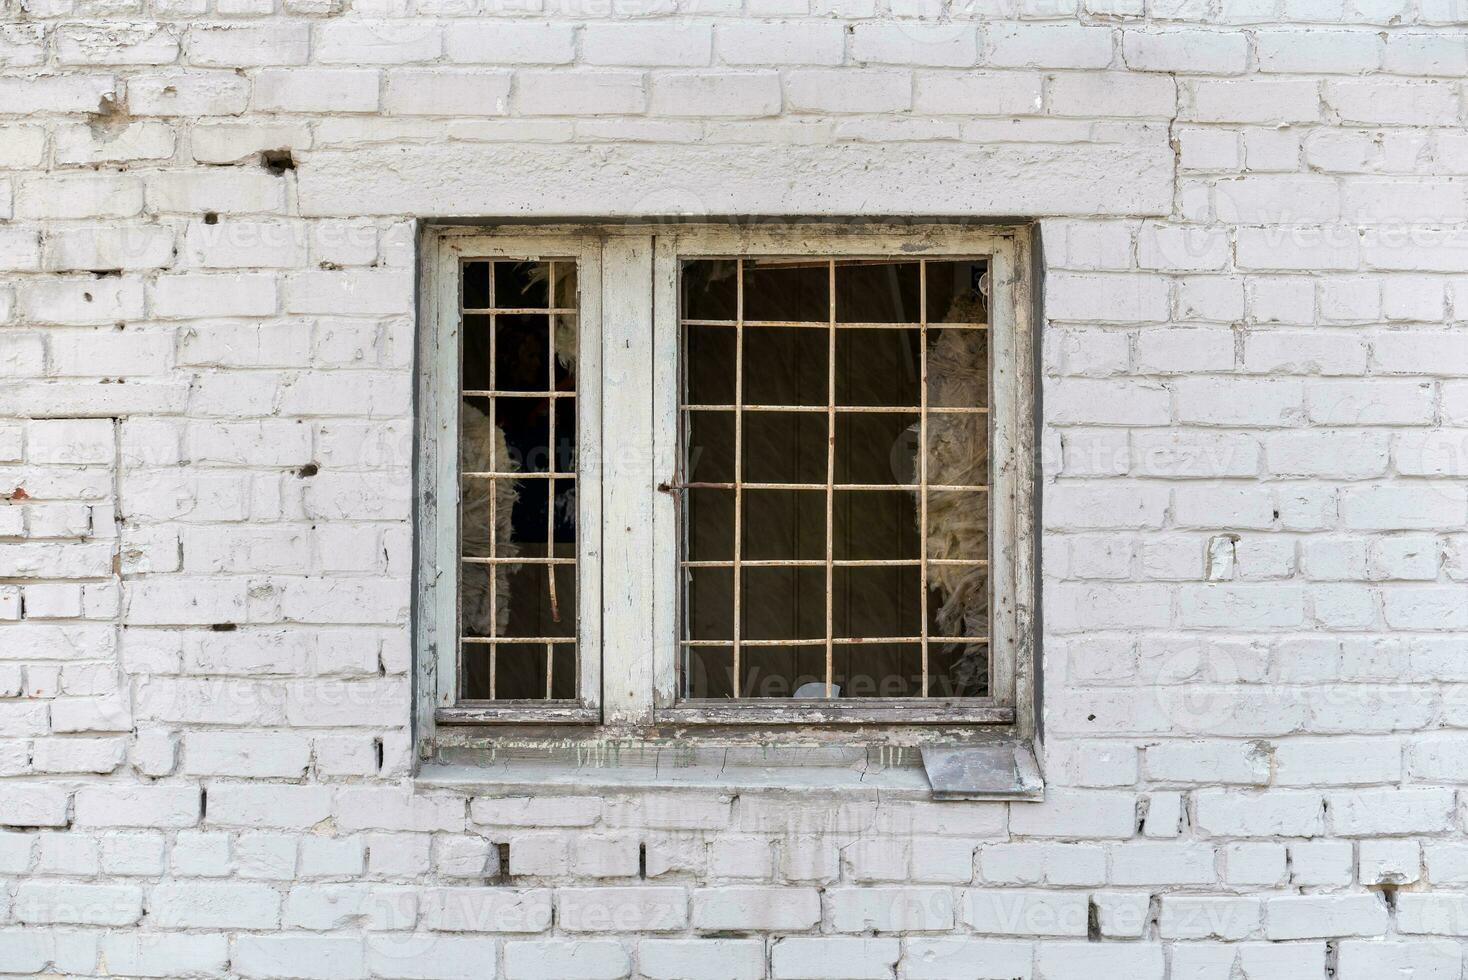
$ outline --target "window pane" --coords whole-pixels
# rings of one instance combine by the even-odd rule
[[[461,697],[466,700],[572,700],[577,692],[577,534],[576,427],[577,317],[561,311],[574,308],[576,293],[575,265],[570,261],[496,261],[464,262],[462,292],[465,308],[479,311],[464,316],[461,351],[460,456],[460,572]]]
[[[682,688],[684,697],[753,699],[979,697],[988,693],[988,342],[982,260],[942,261],[757,257],[683,262],[682,404],[731,406],[718,412],[684,411],[682,471],[687,482],[728,484],[718,489],[685,488],[680,496],[684,569]]]

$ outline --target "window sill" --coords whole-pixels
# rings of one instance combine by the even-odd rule
[[[512,792],[541,793],[551,789],[597,792],[649,789],[686,789],[727,792],[794,791],[918,800],[977,800],[1038,801],[1044,788],[1030,743],[1011,739],[986,739],[964,744],[930,743],[928,748],[882,745],[740,744],[703,740],[697,745],[669,738],[561,739],[548,737],[498,738],[485,745],[438,744],[432,759],[421,764],[416,779],[421,787],[493,794]]]

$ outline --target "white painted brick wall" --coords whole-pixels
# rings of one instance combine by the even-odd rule
[[[900,0],[764,0],[630,5],[144,0],[124,4],[15,0],[0,7],[0,892],[0,974],[269,977],[1030,978],[1460,980],[1468,925],[1468,747],[1462,631],[1468,627],[1468,89],[1468,5],[1461,0],[1021,0],[967,6]],[[648,215],[677,209],[700,214],[1036,216],[1044,251],[1044,803],[936,803],[832,792],[413,791],[409,718],[414,221],[449,216]],[[1233,535],[1231,576],[1207,578],[1209,540]],[[290,150],[295,170],[263,169],[261,152]]]

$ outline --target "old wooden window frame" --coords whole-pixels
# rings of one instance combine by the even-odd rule
[[[1035,495],[1035,342],[1031,300],[1031,242],[1027,226],[789,222],[746,225],[636,224],[433,228],[424,238],[423,321],[431,337],[419,352],[432,377],[419,390],[420,553],[417,630],[420,690],[433,692],[420,716],[420,734],[442,723],[583,724],[623,730],[663,726],[937,726],[956,724],[999,726],[1018,734],[1034,733]],[[865,699],[860,702],[680,701],[676,696],[680,605],[678,523],[674,495],[666,491],[679,481],[679,260],[742,255],[988,258],[990,266],[991,396],[991,694],[983,699]],[[578,444],[581,497],[578,657],[582,684],[578,704],[466,704],[456,698],[457,646],[439,642],[445,623],[457,623],[456,593],[443,544],[450,519],[436,501],[437,486],[456,486],[457,448],[443,452],[444,433],[454,431],[457,397],[442,386],[444,357],[457,338],[457,262],[463,258],[577,256],[582,263]]]

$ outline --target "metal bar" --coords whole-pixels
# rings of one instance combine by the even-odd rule
[[[920,309],[919,358],[919,379],[921,411],[919,417],[919,507],[920,547],[921,697],[928,697],[928,639],[929,623],[928,570],[928,375],[927,349],[928,341],[927,319],[928,313],[927,262],[919,259],[919,305]]]
[[[826,455],[827,469],[825,492],[825,692],[827,699],[833,695],[834,653],[833,639],[834,629],[833,606],[834,568],[833,560],[835,457],[834,447],[836,424],[835,404],[836,398],[836,331],[835,327],[837,311],[836,286],[836,265],[834,260],[828,260],[828,297],[829,311],[828,344],[827,439]]]
[[[555,557],[555,479],[553,475],[546,478],[547,509],[546,524],[548,557]],[[548,348],[547,371],[547,385],[549,390],[556,390],[556,348],[555,339],[556,317],[551,313],[547,318]],[[547,470],[553,472],[556,467],[556,429],[557,403],[553,398],[547,401],[548,424]],[[547,564],[545,568],[552,622],[560,623],[560,615],[556,581],[556,566]],[[547,263],[547,307],[552,307],[555,300],[555,282],[556,262],[552,260]],[[554,652],[552,645],[546,644],[546,699],[551,699]]]
[[[741,673],[742,592],[740,563],[742,556],[742,466],[743,412],[737,407],[743,402],[743,363],[744,341],[743,322],[745,305],[744,284],[744,258],[739,258],[736,265],[736,331],[734,461],[733,569],[732,574],[733,624],[732,674],[731,685],[733,697],[740,697]]]
[[[828,644],[847,645],[908,644],[917,645],[921,640],[921,636],[900,636],[896,637],[844,637],[793,639],[741,639],[742,645],[753,647],[820,646]],[[698,639],[681,641],[686,647],[729,647],[732,641],[721,640]],[[990,642],[988,637],[942,637],[942,642],[977,644]]]
[[[575,565],[576,558],[542,557],[524,557],[520,556],[508,557],[461,556],[461,562],[469,564],[497,564],[514,565],[518,564],[541,565]]]
[[[922,410],[922,405],[902,406],[846,406],[836,405],[833,410],[838,414],[901,414],[918,415]],[[830,406],[820,405],[805,406],[801,405],[771,405],[764,404],[739,406],[744,412],[825,413],[832,410]],[[929,406],[928,414],[988,414],[990,410],[985,406]],[[688,404],[681,406],[683,411],[714,411],[733,412],[737,406],[718,404]]]
[[[544,645],[559,645],[564,646],[575,645],[575,636],[534,636],[522,637],[516,636],[494,637],[476,637],[464,636],[461,641],[469,644],[492,645],[515,644]]]
[[[919,566],[920,558],[907,559],[836,559],[833,563],[835,567],[862,567]],[[824,567],[825,563],[823,559],[765,559],[761,560],[741,559],[741,567]],[[926,563],[930,566],[963,566],[980,567],[989,565],[988,559],[943,559],[929,558]],[[719,568],[732,567],[733,562],[724,560],[684,560],[679,565],[686,568]]]
[[[461,477],[467,479],[542,479],[573,480],[577,477],[575,473],[559,472],[510,472],[474,471],[460,473]]]
[[[859,492],[892,491],[910,491],[916,488],[914,484],[830,484],[831,489],[836,491]],[[785,483],[747,482],[739,485],[748,490],[784,490],[821,491],[827,488],[825,484],[803,483]],[[693,482],[681,484],[666,484],[660,488],[666,491],[692,489],[734,489],[735,484],[727,482]],[[988,492],[990,487],[986,485],[929,485],[929,490],[944,492]]]
[[[577,392],[571,391],[547,390],[543,391],[521,390],[466,389],[461,392],[464,397],[505,398],[531,398],[535,399],[558,398],[574,398]]]
[[[511,307],[501,308],[492,306],[487,308],[461,308],[462,313],[472,315],[486,315],[490,314],[509,315],[573,315],[577,313],[576,308],[525,308]],[[550,263],[554,266],[554,260]]]
[[[489,359],[489,419],[491,436],[494,440],[491,455],[498,449],[499,441],[493,434],[498,431],[496,418],[497,400],[494,396],[497,385],[497,335],[498,331],[497,314],[490,313]],[[489,499],[489,531],[491,560],[498,557],[497,487],[491,484]],[[490,609],[490,630],[498,633],[498,581],[500,572],[495,562],[491,561],[489,589]],[[489,697],[492,701],[497,698],[497,650],[491,648],[489,670],[490,676]],[[496,263],[490,262],[488,266],[488,287],[490,308],[496,307],[497,302]],[[494,460],[492,465],[497,468],[509,462]]]
[[[780,320],[750,320],[745,322],[744,327],[763,328],[828,329],[833,325],[827,321]],[[878,322],[854,321],[834,323],[835,329],[870,330],[880,329],[895,330],[920,330],[921,324],[914,322]],[[719,319],[690,319],[682,321],[685,326],[726,327],[735,327],[734,321]],[[943,329],[968,330],[988,330],[988,323],[962,322],[948,323],[942,323]]]

